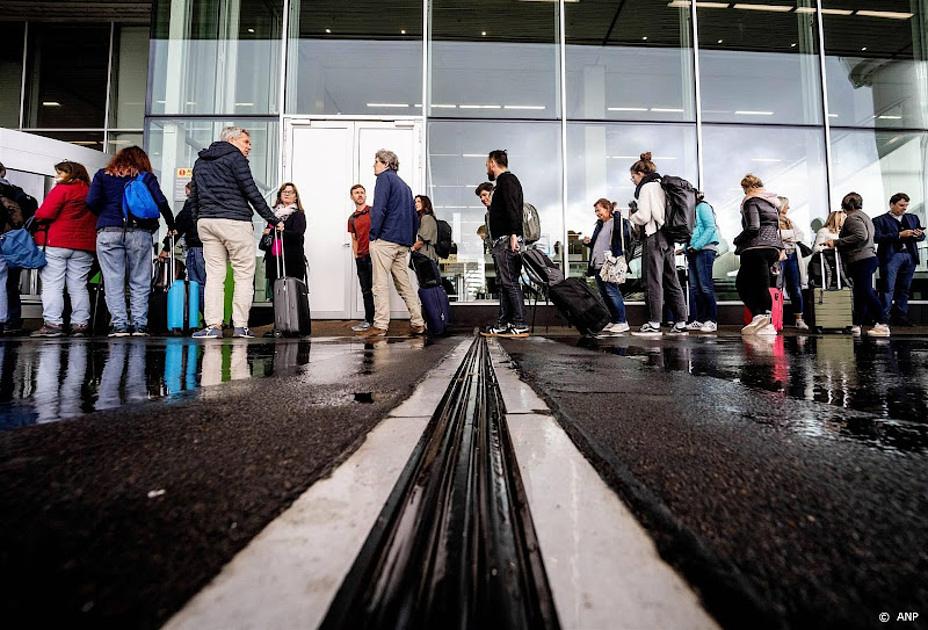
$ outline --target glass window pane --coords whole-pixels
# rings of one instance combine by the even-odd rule
[[[569,238],[570,276],[584,276],[588,266],[589,250],[581,245],[582,238],[591,236],[596,220],[592,206],[600,197],[616,202],[627,218],[630,201],[634,199],[634,186],[630,180],[629,169],[644,151],[651,151],[660,173],[681,176],[696,184],[698,179],[696,155],[696,137],[695,126],[678,124],[658,125],[572,123],[568,127],[567,191],[568,203],[566,217]],[[637,259],[631,266],[632,277],[639,277],[640,265]],[[629,285],[622,290],[627,294],[638,291],[638,287]]]
[[[687,4],[641,0],[618,2],[614,0],[586,0],[566,5],[567,53],[567,117],[579,119],[656,120],[695,120],[692,45],[690,10]]]
[[[737,4],[697,2],[700,60],[702,106],[704,121],[727,122],[815,124],[822,121],[819,49],[816,37],[815,0],[753,0]]]
[[[741,232],[740,202],[744,196],[739,182],[746,173],[753,173],[763,180],[767,189],[790,199],[790,218],[804,233],[804,241],[811,244],[814,237],[813,232],[828,215],[828,205],[823,133],[820,129],[732,125],[722,126],[708,125],[703,128],[706,200],[714,207],[724,243],[720,243],[720,257],[715,261],[714,272],[721,299],[738,299],[734,287],[734,275],[739,265],[731,240]]]
[[[26,128],[104,128],[109,59],[110,27],[91,25],[36,24],[29,25],[29,73],[26,84],[28,92]]]
[[[24,24],[20,23],[8,23],[3,27],[4,35],[0,40],[0,127],[19,128],[19,122],[21,98]]]
[[[122,132],[118,133],[112,132],[108,133],[108,138],[106,152],[113,154],[121,149],[130,146],[144,146],[143,141],[143,134],[141,130],[137,132]]]
[[[151,114],[237,114],[276,113],[279,89],[280,61],[280,42],[282,26],[282,0],[156,0],[152,40],[153,53]]]
[[[331,0],[316,2],[291,0],[287,112],[303,114],[390,115],[422,115],[422,2],[418,0],[398,0],[388,4],[367,0],[352,2],[348,11],[343,1]]]
[[[457,302],[498,298],[497,288],[492,258],[477,231],[485,222],[486,210],[474,193],[475,187],[487,179],[485,163],[488,152],[500,148],[507,150],[511,169],[522,184],[525,201],[534,205],[539,211],[542,235],[537,246],[553,257],[555,244],[563,240],[561,185],[560,127],[557,123],[535,122],[462,122],[445,121],[428,123],[430,194],[437,216],[452,224],[454,239],[458,246],[457,258],[443,265],[443,274],[454,283]]]
[[[113,91],[111,102],[111,125],[124,129],[141,128],[143,124],[147,86],[149,45],[149,27],[121,26],[116,28],[116,39],[114,43],[114,64],[112,81]]]
[[[63,141],[82,146],[99,151],[104,151],[103,140],[103,131],[50,131],[36,130],[29,132],[37,135]]]
[[[829,116],[833,125],[862,127],[899,128],[927,128],[928,123],[928,5],[924,1],[886,0],[876,3],[859,0],[824,0],[823,22],[825,34],[826,68],[829,96]]]
[[[889,198],[895,193],[904,192],[910,197],[909,211],[919,217],[919,225],[928,226],[928,213],[924,202],[928,199],[928,133],[904,133],[891,131],[857,130],[832,130],[832,157],[833,171],[832,194],[836,204],[847,192],[858,192],[863,197],[865,209],[869,215],[876,216],[887,211]],[[928,242],[920,242],[919,246],[921,254],[915,286],[917,291],[916,299],[928,299]]]
[[[183,190],[184,185],[190,178],[179,178],[177,169],[188,169],[193,167],[199,152],[218,139],[222,129],[228,126],[241,126],[249,131],[252,143],[252,150],[249,156],[252,174],[259,189],[267,200],[276,190],[279,153],[278,149],[279,121],[266,119],[159,119],[150,119],[146,124],[147,150],[163,190],[177,213],[182,208],[185,197]],[[264,223],[255,216],[255,225],[263,228]]]
[[[430,115],[438,117],[537,118],[555,118],[559,117],[557,28],[558,18],[557,2],[535,1],[488,0],[478,3],[463,3],[457,0],[435,0],[431,4],[432,14],[430,50],[431,78]]]

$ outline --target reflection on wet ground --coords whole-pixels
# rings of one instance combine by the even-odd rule
[[[300,372],[308,383],[337,383],[352,375],[373,373],[378,354],[394,343],[417,344],[417,340],[390,340],[371,345],[351,339],[317,338],[311,340],[228,340],[206,343],[187,338],[143,339],[128,338],[107,340],[8,340],[0,343],[0,431],[55,421],[137,402],[195,394],[201,388],[235,380]],[[357,402],[373,402],[372,392],[358,392]],[[325,366],[312,370],[307,367],[321,363]]]
[[[648,339],[631,336],[594,340],[561,337],[560,341],[635,359],[646,365],[667,371],[684,371],[699,376],[709,376],[736,382],[785,397],[813,401],[877,416],[879,420],[850,413],[841,427],[828,427],[881,447],[908,451],[928,449],[928,338],[909,336],[878,340],[845,336],[795,336],[743,339],[739,336],[693,336],[681,338]],[[814,422],[800,428],[803,433],[817,434],[824,429]]]

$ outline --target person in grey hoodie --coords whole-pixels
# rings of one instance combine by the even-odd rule
[[[841,207],[848,214],[836,240],[826,241],[826,246],[837,248],[847,266],[853,283],[853,324],[852,331],[856,334],[860,334],[861,326],[872,319],[877,324],[867,333],[871,336],[880,337],[889,337],[890,333],[882,303],[873,285],[873,276],[878,266],[878,261],[874,239],[875,228],[871,219],[863,210],[863,201],[861,196],[855,192],[851,192],[842,199]]]
[[[736,280],[736,288],[743,302],[753,315],[752,321],[742,329],[742,335],[769,335],[774,337],[777,333],[771,320],[772,300],[769,289],[771,285],[771,266],[776,264],[784,247],[779,230],[779,200],[776,194],[765,190],[762,180],[755,175],[749,174],[742,179],[741,184],[745,196],[741,203],[742,231],[733,241],[736,247],[735,254],[740,256],[740,266]]]
[[[255,184],[247,158],[251,148],[250,136],[246,130],[238,127],[227,127],[222,132],[219,140],[201,152],[194,166],[190,198],[192,217],[203,245],[206,273],[204,316],[206,327],[194,334],[195,339],[221,338],[224,308],[224,284],[227,272],[227,264],[231,263],[235,282],[232,317],[235,337],[254,338],[248,327],[248,319],[253,300],[256,251],[252,206],[261,217],[282,232],[285,225],[269,207]]]

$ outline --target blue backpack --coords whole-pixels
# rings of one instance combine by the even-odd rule
[[[130,213],[133,218],[146,220],[158,219],[160,215],[159,209],[148,186],[145,181],[145,173],[139,173],[136,177],[128,182],[124,188],[122,205],[125,218],[129,219]]]
[[[0,253],[6,259],[8,266],[26,269],[39,269],[44,267],[47,263],[44,251],[37,246],[29,229],[33,221],[29,219],[23,227],[6,232],[0,236]]]

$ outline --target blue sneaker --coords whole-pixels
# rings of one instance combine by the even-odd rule
[[[209,326],[197,332],[193,333],[192,338],[199,339],[221,339],[223,336],[222,331],[220,328]]]
[[[235,327],[233,331],[233,337],[236,338],[252,339],[255,338],[255,335],[251,333],[250,329],[247,327]]]

